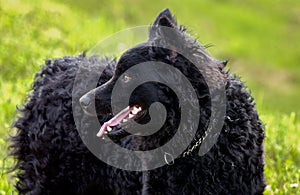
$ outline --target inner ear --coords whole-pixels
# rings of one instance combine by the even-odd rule
[[[171,20],[168,19],[170,18],[164,17],[163,17],[159,19],[158,24],[158,25],[162,26],[171,27],[169,28],[174,28],[175,26]]]
[[[164,10],[158,15],[153,24],[153,26],[159,26],[157,25],[164,26],[173,28],[177,25],[176,22],[171,13],[169,10],[170,9],[166,9]]]

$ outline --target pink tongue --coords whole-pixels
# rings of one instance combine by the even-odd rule
[[[121,123],[122,120],[128,116],[132,109],[129,105],[128,107],[127,107],[121,111],[115,116],[111,119],[103,124],[100,129],[98,133],[97,134],[98,137],[104,136],[103,135],[105,132],[108,126],[115,126]]]

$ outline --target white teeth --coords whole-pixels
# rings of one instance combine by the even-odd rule
[[[135,116],[133,114],[129,114],[129,119],[133,118]]]
[[[139,111],[135,108],[132,110],[132,114],[136,115]]]
[[[136,115],[138,112],[142,110],[141,107],[135,107],[137,106],[133,107],[132,114]]]
[[[109,132],[107,131],[103,132],[106,134]]]
[[[123,123],[128,122],[128,119],[123,119],[122,121]]]
[[[107,128],[107,131],[109,131],[109,133],[112,129],[109,125]]]

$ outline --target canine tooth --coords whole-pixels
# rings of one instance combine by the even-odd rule
[[[111,131],[112,129],[109,125],[107,128],[108,131]]]
[[[134,117],[134,115],[133,114],[129,114],[129,117],[130,119]]]
[[[106,134],[109,132],[107,131],[103,132]]]
[[[123,123],[128,122],[128,119],[123,119],[122,121]]]

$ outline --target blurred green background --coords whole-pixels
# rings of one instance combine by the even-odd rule
[[[125,1],[119,0],[104,1],[94,0],[81,1],[77,0],[67,0],[63,2],[56,0],[46,1],[30,0],[0,0],[0,118],[0,164],[2,171],[0,182],[0,194],[9,194],[14,192],[13,185],[15,181],[11,174],[6,174],[6,169],[14,164],[13,160],[7,157],[8,137],[15,132],[9,128],[15,117],[16,105],[21,106],[25,102],[35,73],[39,70],[45,59],[76,55],[93,47],[102,39],[125,28],[151,24],[159,12],[165,8],[170,8],[171,12],[178,18],[178,22],[185,25],[193,36],[198,38],[202,44],[214,44],[207,50],[211,55],[220,60],[229,59],[229,68],[232,73],[240,75],[247,85],[255,98],[260,116],[266,126],[266,138],[265,145],[267,188],[265,194],[300,194],[300,135],[299,131],[300,95],[300,1],[294,0],[192,0],[180,1],[176,0],[152,1],[130,0]]]

